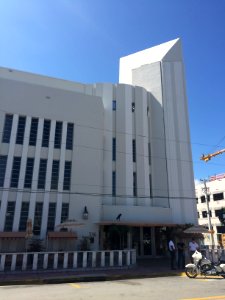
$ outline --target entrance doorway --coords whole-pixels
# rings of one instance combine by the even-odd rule
[[[167,239],[165,227],[152,227],[148,226],[144,227],[119,225],[115,224],[116,225],[106,225],[102,228],[101,243],[103,249],[110,250],[121,250],[131,248],[136,249],[137,257],[142,258],[148,257],[163,256],[167,256]]]

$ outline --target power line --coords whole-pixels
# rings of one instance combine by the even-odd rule
[[[96,197],[105,197],[120,198],[139,199],[155,199],[153,198],[160,199],[186,199],[191,200],[196,199],[195,197],[175,196],[165,196],[155,195],[151,198],[150,196],[143,196],[123,195],[117,195],[102,193],[91,193],[83,192],[55,191],[50,191],[30,190],[30,191],[22,189],[10,188],[0,188],[0,191],[6,191],[22,193],[37,194],[56,194],[75,195],[91,196]]]
[[[159,140],[172,142],[176,143],[180,143],[203,146],[206,147],[218,147],[219,144],[217,143],[216,145],[204,143],[194,142],[182,140],[172,139],[154,136],[149,136],[138,134],[129,133],[131,132],[116,131],[104,128],[101,128],[90,126],[78,124],[76,122],[72,121],[68,121],[68,123],[70,123],[72,122],[75,126],[80,127],[88,128],[100,131],[108,132],[112,133],[128,135],[132,136],[136,136],[145,138],[149,138],[151,140]],[[5,113],[8,114],[16,114],[11,112],[10,112],[0,109],[0,111]],[[30,116],[28,117],[35,118],[41,119],[39,118],[45,119],[44,117]],[[224,138],[221,140],[224,140],[225,139],[225,135]],[[0,132],[1,134],[4,132]],[[36,139],[39,140],[41,139]],[[53,121],[52,119],[51,121]],[[54,121],[56,121],[55,119]]]

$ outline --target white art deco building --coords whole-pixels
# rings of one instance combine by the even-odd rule
[[[76,235],[77,239],[73,241],[74,248],[79,248],[84,237],[89,239],[91,249],[106,248],[127,248],[136,247],[139,256],[158,255],[163,253],[165,229],[180,224],[197,223],[197,214],[195,197],[187,104],[181,46],[181,41],[177,39],[120,59],[119,84],[84,84],[57,79],[0,67],[0,199],[1,203],[0,218],[0,246],[4,248],[4,240],[9,238],[22,239],[26,230],[28,218],[32,221],[32,229],[34,237],[51,240],[51,249],[64,248],[67,242],[59,244],[57,239],[66,240],[72,232],[59,232],[60,224],[67,219],[75,219],[81,225],[71,229]]]
[[[207,202],[206,200],[205,189],[204,184],[200,182],[195,184],[196,192],[196,197],[198,216],[198,220],[199,224],[209,228],[208,212],[207,203],[208,200],[210,221],[212,226],[213,234],[214,238],[214,242],[216,246],[221,246],[225,247],[225,187],[224,189],[225,183],[225,174],[218,174],[210,177],[206,184],[207,192]],[[204,245],[211,245],[211,241],[210,234],[204,234]]]

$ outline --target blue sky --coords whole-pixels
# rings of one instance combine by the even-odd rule
[[[219,0],[58,0],[0,0],[0,66],[12,68],[85,83],[104,82],[118,82],[119,58],[127,55],[179,37],[182,39],[183,51],[186,72],[187,90],[194,169],[195,178],[206,178],[214,174],[225,173],[225,153],[214,158],[211,162],[205,163],[199,160],[202,153],[209,153],[225,147],[225,0]]]

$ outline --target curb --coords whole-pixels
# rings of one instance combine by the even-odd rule
[[[56,277],[28,279],[11,279],[7,280],[7,279],[1,282],[1,278],[0,281],[0,286],[17,285],[32,285],[53,284],[71,283],[76,282],[93,282],[108,281],[112,281],[130,279],[154,278],[160,277],[179,276],[184,276],[185,274],[184,272],[174,273],[164,272],[166,273],[159,273],[155,272],[157,273],[145,274],[125,274],[105,275],[107,274],[99,275],[88,275],[80,276],[72,275],[74,276]]]

